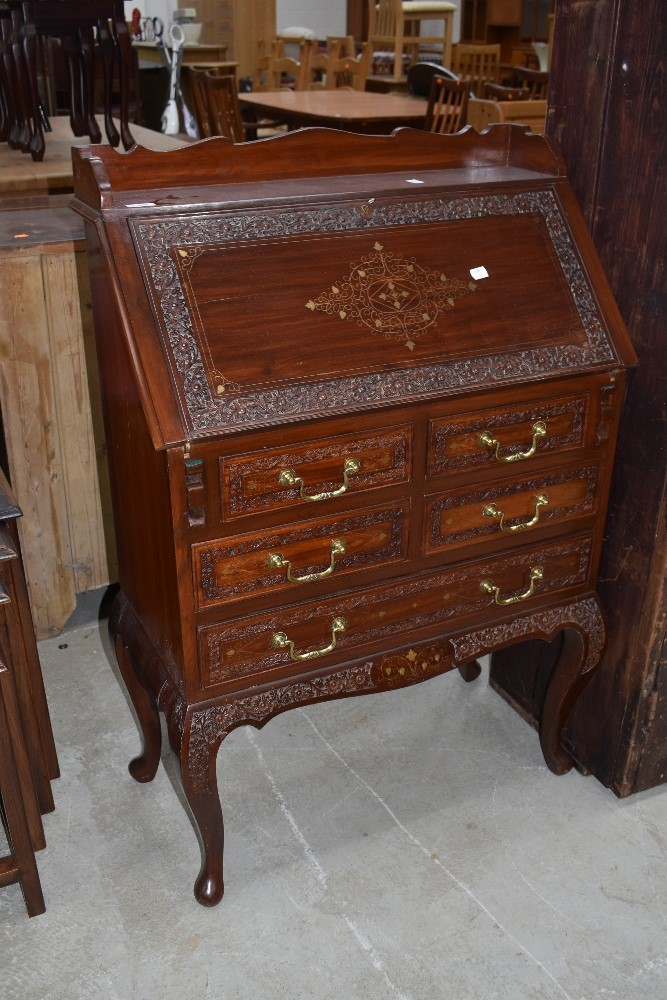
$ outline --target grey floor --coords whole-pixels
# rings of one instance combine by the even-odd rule
[[[184,1000],[192,998],[428,1000],[665,1000],[667,996],[667,787],[620,801],[593,779],[574,773],[557,778],[544,767],[535,735],[487,685],[485,675],[469,686],[454,673],[403,691],[296,710],[274,720],[262,731],[236,730],[221,747],[218,773],[226,819],[226,895],[219,907],[208,910],[195,903],[191,888],[200,863],[195,834],[175,790],[174,770],[166,752],[154,783],[142,787],[130,778],[126,765],[138,747],[137,731],[113,665],[105,628],[87,623],[39,645],[63,776],[53,784],[57,810],[45,817],[47,849],[37,855],[48,911],[29,921],[16,885],[0,890],[0,994],[4,1000]]]

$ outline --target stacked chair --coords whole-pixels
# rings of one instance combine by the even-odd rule
[[[55,808],[50,783],[59,773],[58,764],[31,618],[15,520],[21,515],[4,476],[0,472],[0,805],[9,853],[0,859],[0,887],[18,883],[21,887],[29,917],[44,912],[45,905],[34,853],[46,845],[41,815]]]
[[[102,69],[105,131],[110,144],[116,146],[121,142],[127,150],[135,143],[128,126],[130,89],[133,71],[131,43],[124,14],[123,0],[6,0],[0,6],[0,41],[2,48],[0,80],[0,136],[13,148],[29,153],[37,161],[43,159],[45,148],[44,134],[49,128],[44,87],[40,88],[39,67],[43,65],[44,42],[48,39],[57,39],[62,46],[66,59],[70,93],[70,125],[75,136],[88,136],[93,143],[101,141],[101,133],[94,116],[94,100],[97,65],[101,63]],[[120,106],[118,131],[112,117],[112,85],[115,75],[119,82]]]

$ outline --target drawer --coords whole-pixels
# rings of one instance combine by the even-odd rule
[[[554,526],[594,513],[599,476],[599,466],[594,464],[583,468],[576,467],[535,477],[525,476],[509,482],[505,480],[428,497],[425,502],[423,551],[427,554],[448,550],[491,538],[510,538],[536,531],[545,526]]]
[[[482,468],[503,467],[538,456],[563,453],[583,446],[586,418],[591,396],[587,393],[577,396],[530,404],[485,410],[430,421],[427,471],[430,476]]]
[[[192,550],[195,596],[199,609],[274,591],[291,592],[294,597],[303,597],[303,587],[325,578],[334,583],[341,577],[370,568],[406,560],[410,506],[406,501],[392,506],[367,509],[344,516],[313,519],[267,531],[255,532],[195,545]]]
[[[405,426],[364,434],[351,434],[316,440],[284,448],[276,448],[220,459],[221,493],[223,500],[223,517],[229,519],[256,513],[279,510],[299,505],[310,507],[344,494],[355,495],[369,490],[408,482],[411,474],[412,428]]]
[[[454,630],[472,616],[477,628],[499,617],[508,606],[527,611],[532,603],[558,591],[585,585],[589,580],[592,546],[591,536],[579,536],[465,564],[438,573],[408,578],[404,580],[211,625],[198,627],[198,638],[202,684],[206,687],[266,672],[294,670],[296,664],[308,669],[328,663],[342,652],[350,659],[363,655],[363,648],[379,641],[410,642],[410,633],[425,629]]]

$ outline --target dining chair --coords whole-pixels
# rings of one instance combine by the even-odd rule
[[[392,80],[399,81],[404,78],[403,67],[404,50],[409,54],[411,64],[418,61],[420,51],[437,52],[444,64],[449,65],[451,58],[454,15],[458,5],[448,2],[404,2],[400,0],[368,0],[369,21],[368,38],[373,53],[389,50],[394,53]],[[423,21],[442,23],[441,33],[427,36],[420,33]]]
[[[528,88],[514,87],[505,86],[487,81],[483,84],[481,98],[500,101],[521,101],[530,99],[530,92]]]
[[[468,103],[467,116],[467,123],[478,132],[483,131],[487,126],[499,123],[510,123],[526,125],[534,132],[541,134],[545,131],[547,100],[501,101],[478,99],[471,96]]]
[[[311,90],[318,89],[328,89],[329,64],[333,56],[338,54],[338,48],[321,50],[318,41],[310,41],[307,46],[307,50],[305,74],[305,89]]]
[[[236,143],[245,141],[246,133],[240,110],[236,80],[232,74],[217,74],[207,71],[205,75],[204,86],[208,112],[208,125],[211,136],[222,136]]]
[[[458,132],[466,123],[468,99],[468,86],[466,82],[461,80],[453,80],[447,77],[435,75],[432,81],[424,126],[425,130],[436,133],[451,133]]]
[[[432,81],[436,75],[455,80],[459,77],[452,71],[436,63],[425,61],[421,61],[412,65],[408,70],[406,80],[409,93],[413,96],[418,97],[428,98],[430,94]]]
[[[364,91],[370,70],[372,53],[370,43],[365,41],[362,45],[358,56],[332,56],[329,60],[327,75],[327,89],[339,89],[343,88]]]
[[[302,90],[306,89],[308,58],[310,43],[307,39],[299,42],[299,58],[295,59],[291,57],[277,54],[277,49],[272,49],[267,70],[267,90],[278,90],[285,89]]]
[[[452,68],[460,78],[465,79],[469,82],[469,91],[477,97],[481,97],[484,82],[499,83],[501,49],[499,44],[477,44],[459,43],[453,48]]]
[[[546,99],[548,90],[549,73],[544,71],[520,67],[516,68],[512,68],[512,77],[518,86],[528,88],[530,99]]]
[[[190,109],[195,119],[199,139],[210,138],[213,134],[211,120],[208,104],[207,91],[207,69],[190,66],[187,71],[191,104]]]
[[[255,93],[270,90],[268,73],[272,58],[278,58],[284,56],[284,44],[278,39],[269,40],[261,39],[257,43],[257,58],[255,71],[252,81],[252,89]]]

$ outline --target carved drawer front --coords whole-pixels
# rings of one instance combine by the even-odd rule
[[[538,403],[479,411],[431,421],[429,429],[428,474],[433,476],[445,473],[453,473],[479,468],[505,468],[547,454],[552,455],[581,447],[584,443],[585,420],[590,398],[588,394]]]
[[[230,519],[254,513],[281,509],[296,505],[311,507],[344,494],[353,495],[372,489],[404,483],[410,479],[412,431],[410,427],[399,427],[367,434],[344,435],[221,459],[221,490],[223,498],[223,517]]]
[[[530,533],[559,525],[577,517],[594,514],[599,471],[597,464],[581,468],[577,467],[535,477],[525,477],[426,497],[424,527],[424,553],[429,554],[445,549],[452,551],[462,546],[491,539],[520,537],[528,539]]]
[[[586,585],[589,579],[592,544],[590,536],[579,536],[520,550],[491,559],[469,562],[448,570],[361,590],[198,628],[202,682],[205,687],[267,671],[292,669],[299,664],[304,670],[328,662],[343,651],[348,659],[363,655],[363,647],[376,642],[408,643],[412,631],[433,628],[455,629],[472,615],[478,625],[498,617],[508,606],[525,606],[556,591]]]
[[[284,591],[296,600],[308,595],[303,587],[326,578],[333,586],[339,578],[369,568],[407,559],[409,502],[390,507],[372,508],[344,516],[308,520],[269,531],[256,532],[192,546],[195,593],[198,607],[203,608],[272,591]]]

